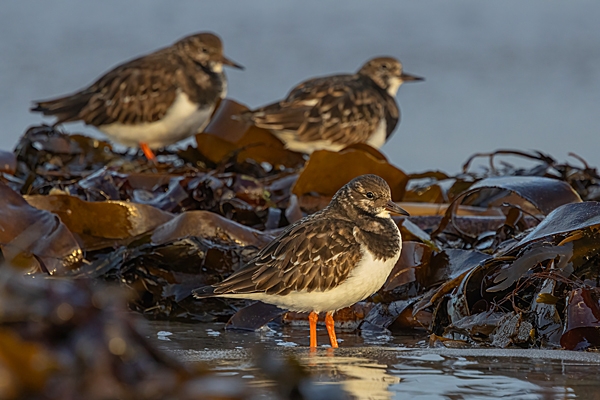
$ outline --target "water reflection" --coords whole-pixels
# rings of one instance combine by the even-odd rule
[[[509,359],[503,360],[488,360],[482,357],[477,359],[460,357],[446,357],[436,354],[425,354],[427,355],[401,357],[402,363],[394,364],[391,373],[402,378],[403,384],[391,389],[402,393],[403,398],[410,398],[424,396],[431,398],[488,398],[493,399],[505,397],[524,399],[553,398],[572,398],[567,396],[570,390],[558,387],[545,387],[545,382],[537,383],[522,373],[521,366]],[[498,367],[502,364],[507,364],[509,373],[503,376]]]
[[[353,397],[361,399],[392,399],[393,392],[389,386],[400,383],[401,379],[393,375],[388,372],[388,365],[381,363],[369,358],[353,356],[339,356],[333,354],[333,351],[326,351],[324,353],[306,356],[300,358],[301,363],[309,367],[311,371],[320,376],[319,380],[325,384],[332,382],[339,382],[344,390]]]
[[[406,337],[387,337],[384,344],[374,345],[354,334],[340,333],[344,341],[341,348],[334,351],[324,345],[312,354],[305,345],[307,333],[300,329],[266,330],[262,332],[225,332],[220,324],[197,324],[151,323],[157,344],[184,360],[206,362],[214,369],[235,379],[243,379],[255,387],[269,387],[271,383],[259,374],[254,361],[257,352],[268,352],[270,358],[277,355],[294,357],[314,375],[323,390],[339,384],[353,399],[494,399],[504,397],[516,399],[552,399],[593,398],[600,388],[600,372],[597,366],[600,361],[599,354],[533,350],[507,350],[475,349],[471,350],[423,349],[419,344],[422,338]]]

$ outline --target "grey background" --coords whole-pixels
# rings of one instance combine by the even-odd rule
[[[501,148],[538,149],[566,161],[568,152],[576,152],[594,165],[599,165],[598,141],[600,93],[600,1],[505,0],[494,2],[475,0],[448,1],[444,0],[298,1],[182,1],[130,0],[76,1],[21,0],[1,2],[0,11],[0,149],[11,150],[27,126],[49,120],[28,111],[32,101],[69,93],[87,85],[118,63],[166,45],[190,33],[208,30],[218,33],[224,40],[226,55],[247,67],[245,71],[229,70],[229,96],[252,107],[282,98],[292,86],[309,77],[356,70],[366,59],[380,54],[400,57],[407,72],[426,77],[425,82],[402,86],[398,96],[403,120],[392,139],[383,149],[392,162],[408,172],[436,169],[457,173],[463,161],[473,153]],[[93,129],[76,123],[65,128],[98,136]]]

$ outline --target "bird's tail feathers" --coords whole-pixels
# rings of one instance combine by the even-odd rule
[[[40,112],[44,115],[49,116],[56,116],[58,120],[57,120],[56,124],[72,121],[80,119],[79,113],[87,104],[91,95],[80,93],[82,94],[77,94],[46,101],[35,101],[34,106],[29,110],[35,112]]]

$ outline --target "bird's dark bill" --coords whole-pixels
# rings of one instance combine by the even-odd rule
[[[414,81],[412,82],[418,81],[422,81],[426,80],[422,77],[405,73],[402,73],[401,78],[403,81],[404,82],[409,82]]]
[[[225,65],[233,67],[238,69],[242,69],[243,71],[244,67],[243,66],[223,56],[222,59],[222,63]]]
[[[402,215],[409,216],[409,213],[395,203],[391,201],[390,201],[386,204],[385,209],[391,213]]]

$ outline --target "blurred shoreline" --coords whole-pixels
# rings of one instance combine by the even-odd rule
[[[328,2],[326,8],[320,2],[284,3],[264,0],[250,3],[226,1],[218,3],[187,1],[168,3],[156,0],[108,1],[100,3],[84,3],[70,0],[50,5],[41,0],[4,3],[0,21],[0,50],[3,55],[0,65],[0,122],[0,149],[11,150],[28,126],[50,121],[28,111],[32,100],[54,97],[80,89],[117,64],[166,45],[187,34],[210,29],[223,37],[226,55],[247,67],[245,71],[228,71],[229,97],[253,107],[282,98],[292,86],[309,77],[356,70],[370,56],[387,54],[397,57],[404,63],[405,71],[426,77],[425,84],[402,87],[397,97],[402,113],[402,122],[383,150],[392,163],[409,172],[438,169],[454,174],[470,154],[505,148],[546,151],[559,160],[566,160],[568,151],[576,153],[593,165],[600,164],[596,149],[599,121],[597,106],[600,102],[600,31],[596,27],[600,16],[600,2],[561,3],[535,0],[524,3],[515,1],[496,3],[467,0],[449,3],[439,0],[416,2],[385,0],[374,2],[347,1]],[[64,127],[68,132],[81,132],[99,137],[94,129],[75,124]]]

